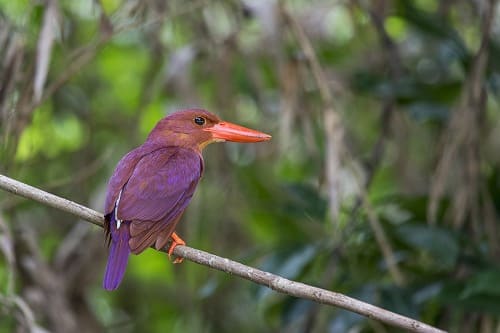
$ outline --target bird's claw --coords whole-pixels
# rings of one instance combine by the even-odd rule
[[[172,255],[174,250],[177,245],[184,245],[186,244],[184,240],[182,240],[175,232],[171,234],[172,242],[167,252],[170,261],[172,261],[174,265],[175,264],[179,264],[183,262],[184,258],[180,257],[175,258],[173,261],[172,260]]]
[[[183,262],[184,258],[180,257],[178,257],[174,259],[172,263],[175,264],[179,264]]]

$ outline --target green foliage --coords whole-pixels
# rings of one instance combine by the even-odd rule
[[[82,126],[77,117],[71,114],[64,115],[64,114],[54,117],[50,110],[39,109],[35,113],[31,125],[24,131],[20,139],[16,155],[16,159],[20,161],[26,161],[35,157],[40,154],[42,154],[49,158],[53,158],[64,152],[71,152],[79,149],[84,144],[85,136]]]

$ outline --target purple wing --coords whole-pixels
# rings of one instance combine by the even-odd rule
[[[128,181],[123,187],[117,209],[117,218],[124,221],[131,221],[130,232],[131,237],[129,244],[133,253],[139,253],[151,245],[159,238],[166,240],[174,228],[182,213],[186,208],[190,201],[202,172],[203,163],[200,155],[192,149],[176,147],[166,147],[154,151],[142,157],[136,165]],[[160,242],[162,246],[164,242]]]
[[[118,197],[120,192],[123,188],[130,178],[138,162],[145,156],[155,151],[164,147],[153,145],[144,144],[131,151],[121,159],[116,167],[112,176],[109,181],[108,186],[104,212],[107,215],[113,212]]]

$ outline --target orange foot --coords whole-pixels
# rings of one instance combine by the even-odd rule
[[[174,231],[171,236],[172,240],[172,242],[167,252],[170,260],[171,260],[171,256],[174,250],[177,245],[186,245],[185,241],[180,238]],[[174,259],[173,263],[176,264],[180,264],[185,259],[181,257],[178,257]]]

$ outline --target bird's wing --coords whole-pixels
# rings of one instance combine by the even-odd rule
[[[177,147],[166,147],[154,151],[142,157],[136,165],[131,175],[117,199],[116,206],[117,219],[131,222],[130,232],[131,236],[130,243],[132,252],[138,253],[153,243],[157,237],[164,236],[165,231],[172,232],[178,219],[189,203],[201,176],[203,164],[200,154],[190,149]]]
[[[164,147],[152,145],[142,145],[127,153],[118,163],[108,184],[104,210],[106,216],[110,215],[115,208],[115,204],[119,196],[120,192],[129,180],[138,162],[145,156]]]
[[[137,163],[131,176],[123,188],[118,205],[116,218],[129,221],[137,220],[152,221],[159,221],[169,216],[173,218],[185,209],[193,193],[196,185],[201,176],[201,158],[194,150],[176,147],[166,147],[155,151],[145,156]]]

